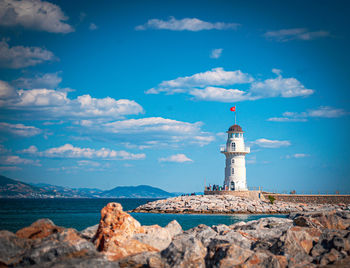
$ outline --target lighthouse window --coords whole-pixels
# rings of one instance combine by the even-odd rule
[[[234,159],[231,159],[231,163],[234,164]]]
[[[236,147],[235,143],[232,143],[231,146],[233,151],[235,151]]]
[[[231,174],[234,174],[234,168],[231,169]]]

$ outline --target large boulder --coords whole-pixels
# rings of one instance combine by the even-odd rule
[[[205,267],[205,258],[207,251],[206,249],[200,241],[194,237],[178,235],[174,239],[168,248],[167,248],[161,252],[161,256],[164,260],[164,266],[167,267],[192,268],[197,268]]]
[[[122,206],[118,203],[110,203],[101,210],[101,218],[94,240],[95,245],[98,250],[106,254],[109,260],[117,260],[132,255],[147,251],[158,251],[156,248],[132,238],[136,233],[145,233],[145,229],[141,227],[140,223],[123,210]]]
[[[39,219],[28,227],[23,228],[17,231],[16,234],[18,237],[23,238],[35,239],[47,237],[47,236],[60,232],[65,229],[62,227],[56,226],[51,220],[47,219]]]
[[[101,258],[102,256],[96,250],[93,244],[85,239],[83,239],[75,229],[65,229],[59,233],[53,234],[42,239],[37,239],[33,240],[31,247],[26,251],[21,261],[21,265],[36,265],[40,266],[46,263],[51,263],[78,258],[81,259],[94,257],[95,258]]]
[[[235,265],[240,265],[244,263],[254,252],[249,249],[241,247],[233,243],[226,243],[224,244],[217,244],[212,247],[209,255],[207,255],[206,261],[207,267],[231,267]]]
[[[341,230],[345,230],[350,228],[350,214],[343,211],[339,211],[333,210],[334,211],[322,212],[306,213],[296,214],[292,214],[291,217],[293,220],[294,225],[304,227],[310,227],[323,228]]]
[[[139,240],[138,241],[151,246],[156,249],[160,251],[168,247],[172,240],[172,236],[166,228],[163,228],[158,225],[155,225],[151,226],[143,226],[143,232],[141,233],[136,233],[133,237],[133,239]]]

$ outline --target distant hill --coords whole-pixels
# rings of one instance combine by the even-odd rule
[[[103,190],[98,189],[84,188],[72,188],[41,183],[37,183],[39,184],[30,184],[41,188],[42,188],[48,191],[52,191],[56,193],[61,195],[62,197],[71,198],[99,198],[101,193],[103,193]]]
[[[0,175],[0,198],[11,198],[15,197],[20,198],[44,198],[51,197],[56,195],[54,192],[38,187],[25,183],[15,180],[9,178],[4,176]]]
[[[173,194],[165,191],[159,188],[154,187],[145,185],[140,185],[138,186],[119,186],[107,191],[105,191],[100,195],[103,197],[108,198],[106,197],[123,198],[164,198],[176,196]]]
[[[167,192],[158,188],[145,185],[135,186],[120,186],[110,190],[105,191],[94,188],[71,188],[42,183],[34,184],[30,184],[8,178],[0,175],[0,198],[166,198],[176,196],[175,194]]]

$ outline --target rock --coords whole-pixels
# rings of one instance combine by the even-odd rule
[[[81,231],[80,234],[82,237],[88,240],[92,240],[95,236],[96,235],[99,224],[96,224],[96,225],[88,227]]]
[[[239,265],[244,263],[254,252],[250,250],[245,248],[241,248],[240,246],[233,244],[228,243],[224,244],[218,244],[214,246],[211,250],[210,254],[207,258],[206,263],[207,267],[231,267],[234,265]]]
[[[252,254],[249,258],[242,266],[242,267],[247,268],[259,268],[257,267],[266,268],[274,268],[287,267],[287,262],[285,257],[283,256],[276,256],[266,251],[257,251]]]
[[[144,229],[141,227],[140,223],[127,213],[123,211],[122,206],[118,203],[110,203],[101,210],[101,217],[94,241],[97,249],[102,252],[105,253],[109,260],[117,260],[127,256],[137,254],[146,251],[157,251],[157,249],[132,238],[135,233],[144,233]]]
[[[188,230],[177,236],[176,237],[176,238],[181,239],[187,239],[190,237],[196,238],[198,240],[206,247],[210,244],[211,240],[215,238],[218,234],[210,227],[203,224],[198,225],[198,226]]]
[[[50,262],[54,262],[58,260],[62,260],[75,258],[98,257],[102,257],[96,250],[93,244],[85,239],[81,238],[78,233],[75,229],[66,229],[59,233],[53,234],[42,239],[35,239],[32,244],[31,248],[26,251],[20,265],[31,265],[35,264],[40,265]]]
[[[314,244],[318,242],[321,233],[318,229],[314,228],[309,228],[305,227],[303,228],[298,226],[294,226],[287,230],[287,232],[285,236],[284,247],[285,256],[290,260],[290,265],[302,264],[306,264],[312,262],[312,258],[309,254]]]
[[[165,228],[166,229],[167,229],[169,233],[172,238],[177,235],[183,232],[183,230],[180,224],[175,220],[174,220],[169,223],[168,224]]]
[[[165,265],[159,253],[144,252],[142,253],[124,258],[118,261],[119,267],[131,268],[142,267],[156,268],[160,268],[165,267]]]
[[[218,234],[223,235],[230,231],[231,231],[230,227],[227,226],[223,224],[219,224],[221,225],[212,226],[212,229],[218,233]]]
[[[266,218],[263,218],[255,221],[251,221],[245,224],[241,225],[236,225],[232,226],[233,230],[240,231],[246,234],[247,238],[249,236],[256,239],[265,239],[278,238],[292,226],[292,220],[284,218],[279,218],[270,217]]]
[[[205,267],[205,262],[204,258],[207,252],[206,248],[203,245],[199,240],[193,237],[179,237],[182,235],[177,235],[167,249],[163,250],[161,253],[161,257],[164,259],[165,267],[182,267],[184,268],[191,267],[195,268],[200,267]]]
[[[323,265],[332,264],[341,259],[342,259],[342,255],[336,249],[332,248],[330,251],[322,256],[321,255],[320,261],[320,265]]]
[[[327,212],[333,209],[349,210],[350,209],[342,204],[321,204],[323,205],[290,203],[277,201],[273,204],[260,200],[256,200],[229,195],[212,195],[210,196],[187,196],[177,197],[154,201],[140,206],[132,211],[135,212],[154,212],[176,213],[180,212],[191,213],[283,213],[303,211],[310,211]]]
[[[21,260],[23,255],[26,251],[31,245],[31,241],[27,239],[21,238],[17,236],[13,233],[8,231],[0,231],[0,267],[2,267],[1,263],[2,264],[7,266],[12,265],[18,264]]]
[[[154,226],[143,226],[143,233],[138,233],[133,236],[133,239],[135,239],[156,249],[160,251],[168,247],[172,240],[172,237],[169,232],[167,228],[163,228],[157,225],[152,225]]]
[[[120,266],[118,262],[111,262],[106,259],[98,257],[98,258],[91,256],[93,257],[63,259],[61,260],[59,259],[53,262],[43,263],[42,263],[38,265],[31,265],[30,268],[68,268],[66,267],[75,268],[82,268],[93,267],[114,268],[120,268]]]
[[[344,211],[340,211],[332,210],[334,211],[322,212],[313,212],[298,214],[290,215],[293,217],[293,221],[294,225],[304,227],[308,227],[325,228],[330,229],[345,230],[350,227],[350,218],[349,214]]]
[[[47,219],[39,219],[28,227],[26,227],[17,231],[16,234],[18,237],[25,238],[34,239],[43,238],[56,233],[61,232],[65,228],[56,226],[51,220]]]
[[[115,243],[120,243],[126,240],[130,237],[136,232],[139,232],[141,227],[140,223],[128,214],[122,210],[122,206],[118,203],[110,203],[101,210],[101,217],[97,232],[95,237],[94,242],[97,248],[101,251],[108,251],[109,247],[113,247]]]

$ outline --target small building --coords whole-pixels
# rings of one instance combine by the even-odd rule
[[[226,146],[220,148],[221,153],[225,154],[226,160],[225,173],[224,188],[233,191],[247,191],[246,175],[245,158],[246,154],[250,153],[250,148],[245,146],[242,128],[239,125],[235,124],[230,127],[226,133],[228,133],[227,141]]]

